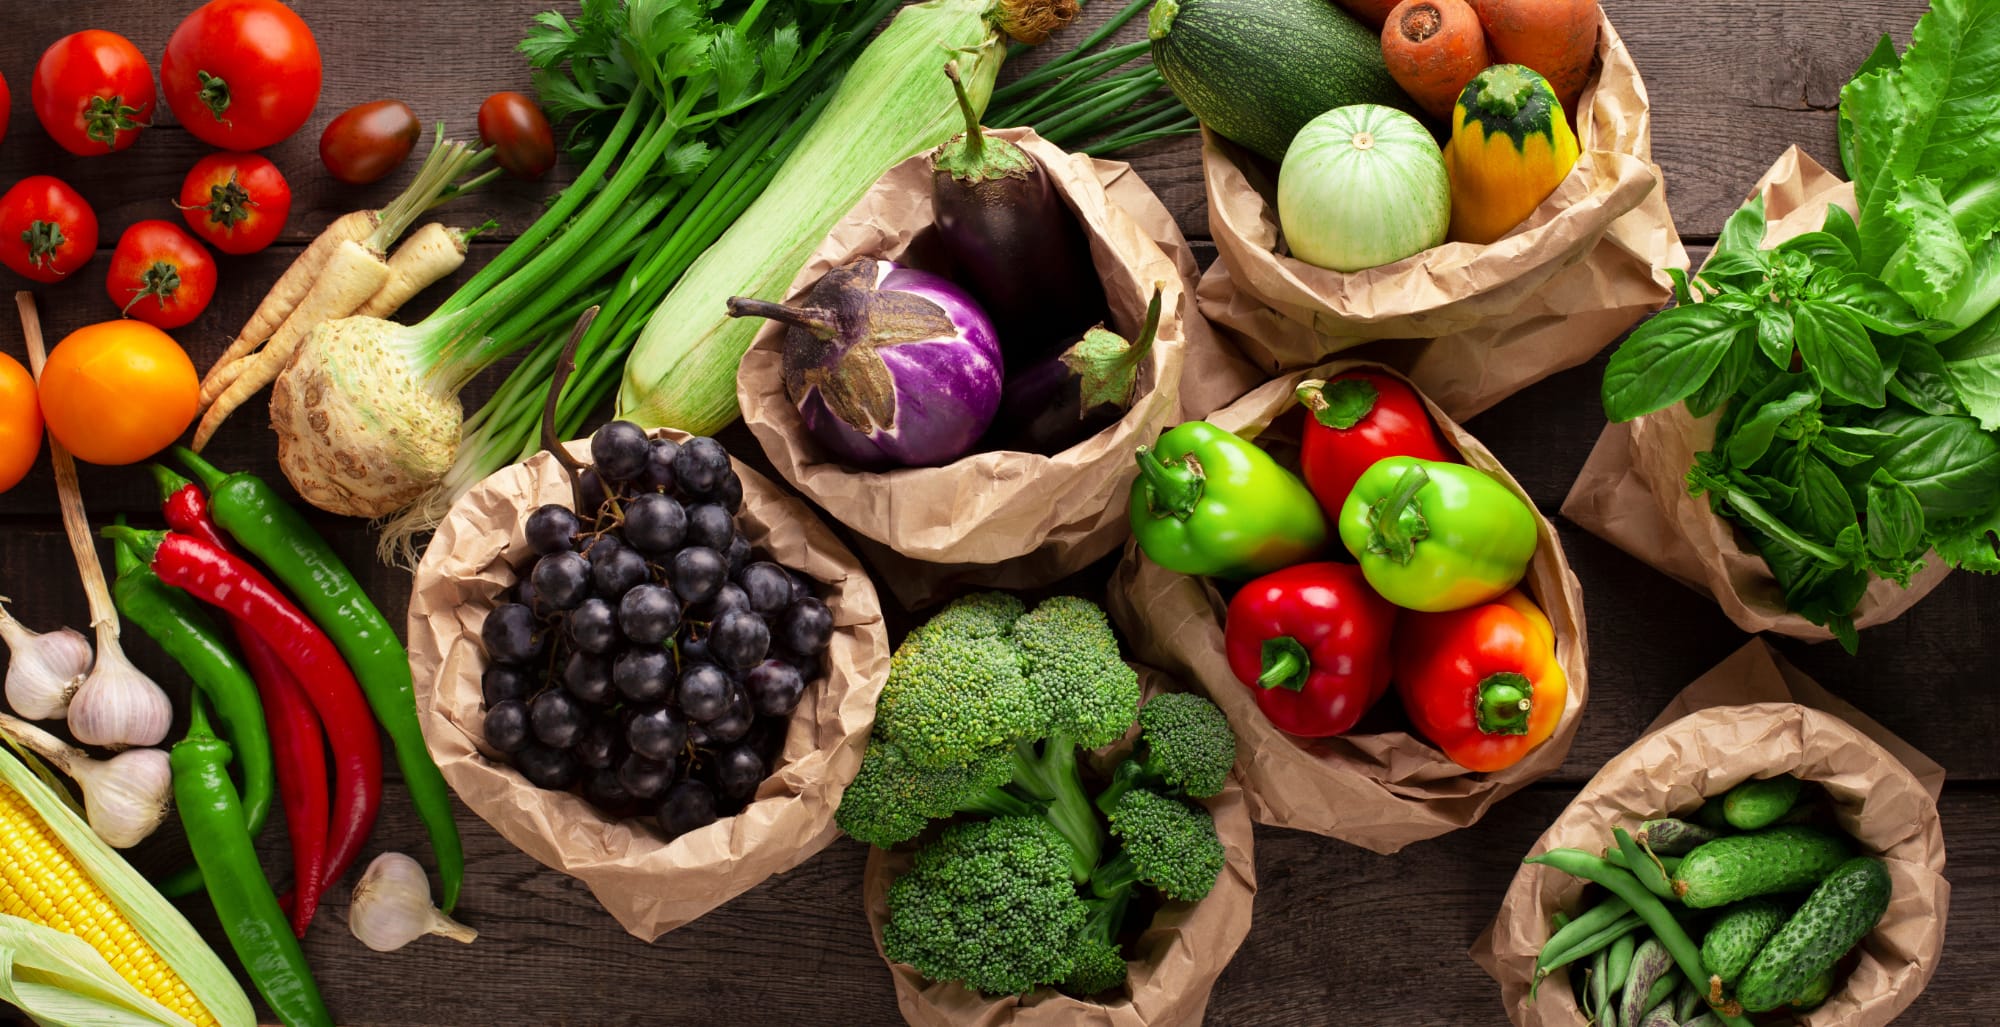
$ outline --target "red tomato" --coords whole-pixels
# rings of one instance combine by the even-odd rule
[[[73,189],[53,176],[37,175],[23,179],[0,197],[0,263],[28,279],[45,283],[59,282],[84,265],[93,255],[98,243],[98,221],[90,205]]]
[[[201,314],[211,300],[216,286],[216,268],[212,256],[193,238],[173,223],[157,219],[137,222],[125,231],[114,250],[106,284],[111,301],[122,309],[125,315],[163,329],[182,327]]]
[[[151,68],[139,50],[124,36],[94,28],[63,37],[50,46],[38,61],[31,83],[32,107],[45,130],[62,148],[79,155],[105,154],[128,148],[151,119],[156,97]]]
[[[322,163],[337,180],[352,184],[367,184],[385,177],[406,159],[422,135],[422,126],[411,109],[399,100],[378,100],[357,105],[343,112],[327,125],[320,140],[319,150]]]
[[[0,139],[4,139],[11,112],[11,92],[4,76],[0,74]]]
[[[224,253],[236,255],[254,253],[270,245],[282,230],[290,210],[292,193],[284,176],[270,160],[252,153],[214,153],[197,162],[185,178],[177,203],[192,232]]]
[[[304,125],[315,106],[322,84],[321,56],[312,33],[300,17],[277,0],[211,0],[185,18],[170,37],[161,64],[161,82],[168,105],[180,122],[198,139],[220,148],[243,151],[259,149],[283,140]]]
[[[479,133],[485,144],[495,148],[495,159],[500,166],[516,176],[536,180],[553,167],[557,159],[551,126],[541,109],[528,97],[518,92],[505,91],[492,94],[481,104],[477,120]]]

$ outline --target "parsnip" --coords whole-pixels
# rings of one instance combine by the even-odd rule
[[[388,260],[389,279],[356,313],[365,317],[387,318],[422,290],[456,271],[466,259],[468,239],[478,230],[461,231],[433,222],[415,231],[394,252]]]
[[[249,365],[244,359],[279,329],[310,290],[336,249],[343,242],[360,242],[376,231],[380,223],[380,210],[359,210],[344,215],[333,222],[314,239],[273,286],[229,346],[213,365],[201,384],[200,406],[207,409]]]

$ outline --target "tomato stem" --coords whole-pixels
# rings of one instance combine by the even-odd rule
[[[156,297],[163,310],[182,286],[177,264],[164,260],[155,260],[140,276],[141,288],[135,291],[134,297],[126,304],[121,312],[129,315],[131,308],[147,296]]]
[[[248,219],[252,208],[259,205],[240,184],[237,172],[232,169],[227,183],[210,185],[210,201],[205,204],[184,206],[175,201],[175,206],[181,210],[207,210],[209,225],[224,230],[233,229],[237,224]]]
[[[204,70],[197,70],[197,80],[199,84],[198,99],[207,107],[218,122],[229,125],[229,121],[224,115],[231,103],[231,91],[225,80]]]
[[[115,149],[118,132],[133,131],[148,125],[135,120],[139,109],[124,104],[122,94],[109,97],[97,96],[91,97],[83,113],[86,137]]]
[[[63,234],[59,222],[36,220],[23,232],[21,237],[29,252],[29,261],[32,266],[52,268],[56,251],[68,241]]]

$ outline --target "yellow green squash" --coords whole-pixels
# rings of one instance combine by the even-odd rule
[[[1507,64],[1488,67],[1475,76],[1462,91],[1454,109],[1452,135],[1444,153],[1451,193],[1450,240],[1485,244],[1498,240],[1527,218],[1561,183],[1578,159],[1579,147],[1560,103],[1547,80],[1526,66]]]

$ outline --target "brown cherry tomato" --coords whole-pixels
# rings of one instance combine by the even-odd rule
[[[336,179],[351,184],[367,184],[387,176],[407,158],[422,135],[422,127],[411,108],[399,100],[378,100],[357,105],[343,112],[327,125],[320,140],[321,161]]]
[[[212,298],[218,278],[214,259],[198,241],[172,222],[154,219],[137,222],[124,232],[114,250],[106,283],[109,298],[128,316],[162,329],[178,328],[200,316]]]
[[[489,96],[480,106],[477,121],[482,142],[495,149],[495,159],[500,166],[516,176],[527,179],[538,179],[555,165],[556,155],[552,129],[544,113],[530,98],[518,92],[504,91]]]

